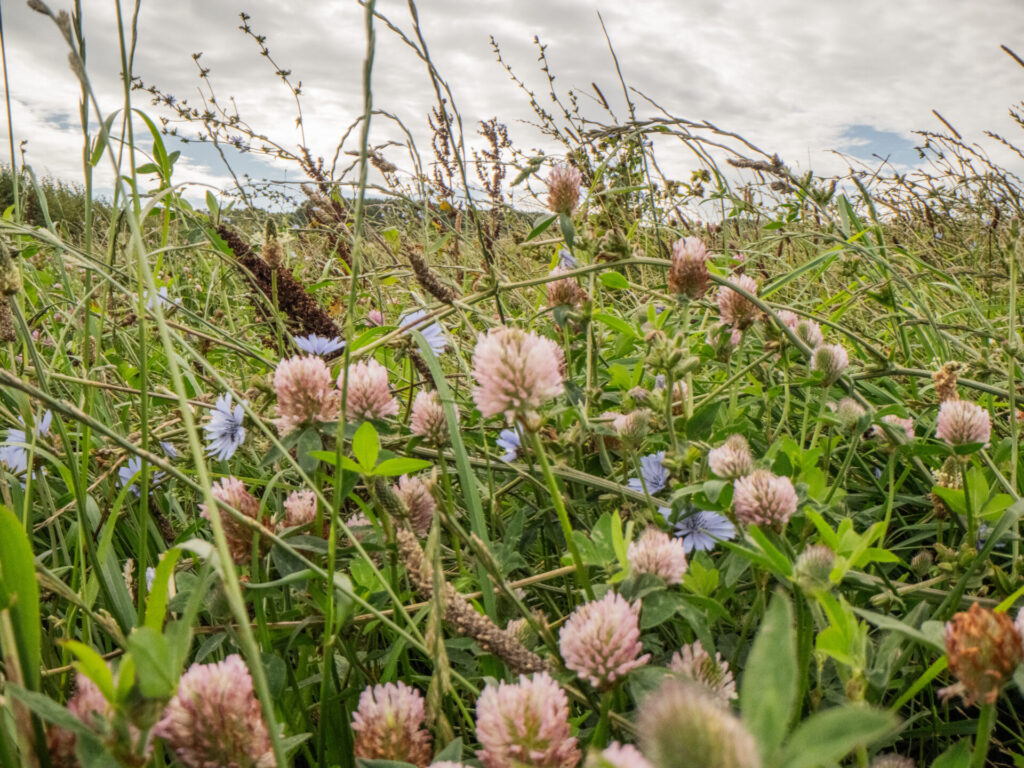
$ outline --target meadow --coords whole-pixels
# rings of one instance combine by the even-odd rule
[[[31,0],[63,37],[82,88],[84,174],[79,183],[38,178],[30,166],[7,167],[0,180],[0,766],[350,767],[617,768],[909,768],[1024,764],[1024,617],[1019,385],[1024,348],[1017,322],[1022,180],[990,159],[979,139],[1014,150],[1013,137],[919,133],[920,170],[900,173],[883,162],[833,178],[798,172],[729,129],[676,117],[622,83],[631,118],[585,119],[573,92],[536,93],[509,68],[557,154],[522,150],[500,118],[466,127],[413,19],[399,23],[366,10],[365,99],[333,162],[269,136],[212,100],[197,107],[131,75],[131,48],[125,47],[124,103],[105,113],[92,94],[79,17]],[[430,158],[413,146],[375,146],[374,125],[397,120],[373,105],[374,39],[396,33],[418,53],[437,98]],[[200,196],[174,173],[181,140],[276,157],[303,173],[301,187],[237,180],[236,189]],[[243,14],[242,28],[301,110],[301,91]],[[685,151],[690,176],[667,177],[658,153]],[[113,195],[95,194],[98,167],[113,169]],[[200,65],[200,88],[215,87]]]

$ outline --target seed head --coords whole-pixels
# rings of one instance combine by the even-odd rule
[[[424,728],[425,712],[423,696],[416,690],[401,682],[368,687],[361,694],[357,710],[353,713],[352,728],[355,733],[354,755],[359,758],[403,761],[422,767],[429,765],[432,754],[430,733]]]
[[[963,364],[955,362],[948,362],[933,374],[936,395],[940,403],[950,400],[955,400],[959,398],[958,389],[958,380],[959,374],[963,368]]]
[[[564,359],[561,349],[550,339],[517,328],[501,326],[479,335],[474,355],[473,375],[477,385],[473,391],[473,399],[484,417],[504,414],[510,423],[517,419],[528,428],[535,428],[539,422],[538,410],[545,402],[562,394],[564,388],[562,370]]]
[[[641,408],[626,414],[614,414],[612,425],[621,441],[628,446],[637,446],[642,442],[649,432],[652,413],[649,409]]]
[[[742,331],[749,327],[760,315],[760,309],[744,296],[727,286],[721,286],[717,294],[717,301],[722,323],[732,326],[735,330]],[[757,296],[758,286],[755,280],[746,275],[733,276],[732,283],[753,295]]]
[[[943,691],[948,695],[959,692],[968,706],[977,702],[993,704],[998,697],[1000,688],[1011,676],[1024,657],[1021,635],[1014,623],[1005,613],[996,613],[974,602],[968,611],[956,613],[946,625],[945,642],[950,670],[958,680],[958,685]]]
[[[571,216],[579,202],[582,179],[582,173],[576,168],[564,164],[555,167],[548,176],[548,208],[554,213],[567,216]]]
[[[797,511],[798,499],[792,483],[788,477],[779,477],[766,470],[756,470],[750,474],[735,481],[733,501],[735,513],[738,520],[747,524],[755,524],[781,530],[792,515]]]
[[[669,291],[694,300],[701,298],[706,292],[709,281],[706,245],[697,237],[686,237],[677,241],[673,246],[670,266],[667,279]]]
[[[586,603],[576,609],[561,629],[559,647],[567,666],[601,691],[610,688],[631,670],[649,662],[650,654],[641,654],[639,623],[640,603],[631,604],[614,592],[608,592],[603,599]]]
[[[210,664],[194,664],[181,677],[176,694],[165,708],[162,719],[154,726],[154,734],[163,739],[181,762],[189,768],[212,768],[216,766],[243,766],[255,768],[272,768],[275,764],[269,736],[262,716],[260,704],[254,696],[251,675],[240,656],[232,654],[223,661]]]
[[[211,486],[211,493],[215,499],[254,520],[260,520],[260,501],[248,492],[241,481],[233,477],[222,478]],[[246,563],[251,558],[253,537],[255,532],[226,511],[218,510],[230,553],[234,562],[240,565]],[[204,503],[201,507],[201,517],[210,520],[210,511]]]
[[[988,411],[972,402],[963,400],[946,400],[940,407],[936,432],[936,436],[952,446],[976,443],[988,444],[991,434],[991,424]]]
[[[687,563],[684,546],[681,540],[672,538],[657,528],[649,527],[639,539],[631,542],[628,548],[628,559],[633,572],[638,574],[645,573],[660,577],[669,585],[680,584],[687,569]]]
[[[397,400],[391,395],[387,369],[374,359],[367,362],[359,362],[350,366],[351,376],[347,377],[345,371],[338,375],[337,387],[343,389],[348,378],[348,385],[346,409],[348,416],[360,420],[381,419],[398,414],[399,408]]]
[[[426,535],[429,531],[436,508],[436,502],[432,494],[434,483],[432,478],[423,479],[417,476],[402,475],[398,481],[395,492],[405,505],[409,513],[409,524],[414,533],[421,537]]]
[[[476,733],[483,748],[476,754],[485,768],[520,768],[525,765],[535,768],[575,768],[581,757],[575,738],[570,735],[568,700],[565,693],[545,671],[528,676],[521,675],[517,684],[501,682],[496,686],[488,684],[478,699]]]
[[[710,451],[708,455],[708,462],[710,470],[718,477],[724,479],[735,479],[746,475],[753,471],[753,457],[746,439],[742,435],[734,434],[728,438],[724,444]]]

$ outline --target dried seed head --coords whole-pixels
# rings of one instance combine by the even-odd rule
[[[1000,688],[1011,676],[1024,657],[1021,635],[1014,623],[1005,613],[997,613],[974,603],[967,612],[957,612],[946,626],[945,642],[949,663],[949,669],[958,680],[958,685],[944,690],[947,696],[959,692],[967,706],[977,702],[993,704],[998,697]]]
[[[938,371],[933,374],[936,395],[940,403],[947,402],[945,401],[959,399],[958,388],[958,382],[959,374],[963,369],[963,365],[955,361],[945,363]]]
[[[679,240],[673,246],[670,266],[667,278],[669,291],[686,297],[692,300],[699,299],[706,293],[709,281],[709,273],[707,265],[707,248],[700,239],[695,237],[687,237]]]

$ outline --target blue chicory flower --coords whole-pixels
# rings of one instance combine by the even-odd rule
[[[242,425],[244,417],[244,410],[242,404],[237,405],[232,411],[232,401],[230,393],[225,393],[216,401],[215,408],[208,423],[204,427],[208,439],[207,454],[215,457],[220,460],[227,460],[234,454],[245,438],[246,430]]]
[[[9,428],[7,438],[0,446],[0,462],[5,463],[12,474],[18,474],[27,471],[28,451],[25,445],[31,441],[27,439],[26,431],[23,429]],[[37,421],[33,430],[35,436],[40,439],[48,434],[52,421],[52,413],[48,409]],[[23,426],[25,422],[19,418]]]
[[[710,551],[715,545],[717,541],[726,541],[735,538],[736,534],[735,526],[723,515],[709,511],[697,510],[675,523],[675,536],[682,538],[684,549],[687,554],[697,551]],[[659,511],[666,520],[671,523],[672,511],[667,507],[660,507]]]
[[[558,254],[559,260],[559,266],[568,269],[576,269],[579,265],[578,261],[572,254],[572,253],[565,249],[561,249]]]
[[[424,337],[436,356],[445,352],[448,342],[448,337],[443,327],[438,323],[433,323],[417,329]],[[406,327],[419,322],[428,314],[425,310],[417,310],[404,314],[398,322],[401,327]]]
[[[328,355],[343,349],[345,345],[345,341],[336,337],[319,336],[315,334],[311,334],[303,337],[295,337],[295,342],[298,347],[309,354],[316,355]]]
[[[641,477],[628,478],[627,485],[630,489],[642,493],[646,490],[647,494],[652,495],[658,493],[667,486],[669,478],[668,470],[662,465],[665,455],[664,450],[644,456],[640,460]]]
[[[515,430],[509,429],[505,429],[500,432],[496,442],[497,446],[505,451],[505,454],[500,457],[501,461],[510,462],[518,458],[519,453],[521,449],[521,439],[519,435]]]

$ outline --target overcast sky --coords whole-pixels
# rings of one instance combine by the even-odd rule
[[[998,48],[1002,43],[1024,55],[1024,4],[1019,0],[862,0],[856,3],[813,0],[650,0],[612,3],[588,0],[420,0],[419,13],[434,62],[451,86],[469,133],[477,120],[496,116],[506,123],[517,146],[550,149],[523,121],[533,118],[528,102],[496,60],[488,38],[493,34],[518,75],[543,97],[548,93],[532,38],[544,41],[557,86],[591,94],[596,81],[620,118],[625,114],[622,94],[597,15],[602,13],[626,80],[677,116],[708,121],[738,133],[797,168],[836,173],[847,166],[831,149],[867,159],[878,153],[900,164],[916,163],[914,129],[942,129],[930,110],[938,109],[966,138],[985,142],[983,129],[996,130],[1024,144],[1024,137],[1005,113],[1024,96],[1024,70]],[[253,43],[237,30],[239,10],[249,12],[254,30],[266,36],[273,56],[303,84],[306,136],[313,154],[330,157],[343,131],[361,111],[361,69],[365,46],[362,9],[354,0],[323,2],[287,0],[142,0],[135,73],[145,81],[198,104],[196,69],[190,54],[199,50],[222,100],[233,95],[245,119],[289,148],[299,143],[293,102]],[[53,24],[17,0],[4,0],[2,6],[16,143],[26,139],[26,158],[41,173],[73,180],[81,179],[81,137],[78,125],[78,86],[67,65],[64,44]],[[426,120],[434,96],[424,67],[395,35],[378,22],[373,82],[375,106],[400,116],[429,160],[429,131]],[[121,107],[115,0],[82,0],[89,75],[105,112]],[[206,147],[171,147],[185,150],[175,179],[225,186],[228,177],[217,156]],[[239,159],[238,170],[257,176],[297,179],[296,170],[250,158]],[[406,0],[379,0],[377,8],[403,30],[412,33]],[[371,141],[402,138],[397,128],[378,120]],[[385,156],[403,170],[411,167],[408,156],[393,148]],[[165,114],[138,93],[136,105],[155,115]],[[598,107],[588,95],[580,101],[588,113],[598,118]],[[994,151],[995,156],[1020,171],[1021,161]],[[49,0],[52,9],[70,8],[70,0]],[[6,134],[0,156],[7,161]]]

